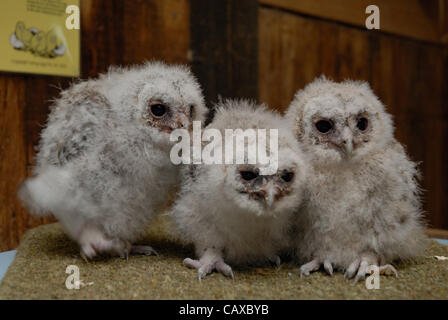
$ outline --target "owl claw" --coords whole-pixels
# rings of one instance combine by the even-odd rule
[[[127,255],[130,249],[130,245],[129,243],[118,238],[110,238],[104,235],[104,233],[94,228],[90,227],[85,227],[82,231],[79,237],[79,241],[81,248],[81,256],[84,260],[91,259],[100,254],[110,254],[124,258],[128,259]]]
[[[357,283],[357,282],[365,279],[365,276],[367,272],[367,267],[368,269],[369,264],[366,259],[362,259],[360,264],[359,267],[358,271],[355,277],[354,282]]]
[[[89,261],[85,253],[81,250],[80,253],[81,258],[87,263],[89,263]]]
[[[357,259],[351,263],[345,274],[345,278],[349,279],[354,277],[354,284],[365,279],[368,269],[371,264],[367,258],[363,258],[361,259]],[[385,275],[394,275],[398,278],[398,273],[396,269],[390,264],[385,264],[387,265],[379,266],[379,273]]]
[[[198,260],[194,260],[190,258],[187,258],[183,260],[182,264],[190,268],[199,269],[201,266]]]
[[[385,265],[381,266],[380,265],[379,270],[380,274],[386,275],[388,276],[395,275],[395,277],[398,277],[398,273],[396,269],[392,265],[388,264]]]
[[[315,259],[301,266],[299,270],[299,277],[311,275],[309,274],[319,269],[321,264],[318,259]]]
[[[85,262],[88,263],[89,263],[89,259],[91,259],[96,256],[97,252],[96,251],[92,245],[87,243],[82,246],[81,245],[80,255]]]
[[[374,257],[370,256],[365,257],[356,259],[349,265],[344,274],[344,278],[349,279],[354,278],[354,284],[365,279],[369,266],[372,265],[371,261],[376,261]],[[331,276],[333,275],[334,271],[332,263],[328,260],[326,260],[322,263],[317,259],[315,259],[301,266],[299,270],[299,277],[311,275],[309,273],[316,271],[323,265],[324,270]],[[391,264],[387,264],[379,267],[379,273],[383,275],[394,275],[398,278],[398,272]]]
[[[327,273],[331,276],[333,276],[333,268],[331,262],[327,260],[325,260],[324,263],[324,268]]]
[[[183,265],[193,269],[198,269],[198,280],[200,281],[215,270],[220,273],[227,277],[234,279],[234,275],[231,267],[225,263],[222,259],[223,258],[215,257],[211,260],[209,255],[204,255],[200,260],[196,260],[189,258],[183,259]]]
[[[222,274],[228,277],[232,278],[233,281],[234,279],[234,275],[232,270],[230,266],[225,263],[224,261],[220,260],[215,263],[215,269]]]
[[[353,261],[347,269],[344,275],[344,276],[346,279],[350,279],[354,277],[355,274],[359,267],[360,263],[360,259],[355,259],[357,260]]]
[[[133,245],[130,250],[131,254],[138,254],[150,256],[148,255],[154,255],[158,256],[159,255],[151,246],[137,245]]]
[[[129,250],[124,250],[120,256],[120,258],[125,259],[127,262],[129,259]]]
[[[198,269],[198,280],[200,281],[204,278],[209,274],[212,272],[212,267],[209,265],[204,265]]]
[[[198,272],[198,280],[200,283],[202,279],[207,275],[204,271],[204,270],[199,269]]]

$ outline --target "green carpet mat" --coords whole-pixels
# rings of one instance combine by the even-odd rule
[[[167,224],[160,219],[148,231],[140,243],[149,244],[158,251],[159,256],[131,256],[128,261],[118,258],[102,258],[86,263],[81,259],[77,245],[66,237],[58,223],[46,225],[28,231],[23,238],[15,259],[0,285],[0,299],[448,299],[448,261],[435,259],[435,255],[448,257],[448,247],[433,241],[425,255],[414,262],[396,265],[400,277],[381,276],[379,290],[367,290],[364,282],[357,283],[344,279],[340,272],[331,277],[322,272],[317,272],[308,277],[299,278],[297,267],[288,263],[282,264],[280,268],[269,267],[255,268],[234,268],[235,280],[228,279],[220,274],[215,273],[200,282],[197,278],[197,272],[182,265],[182,260],[186,257],[193,257],[192,247],[184,247],[174,240],[164,235]],[[68,275],[65,270],[70,264],[79,267],[80,279],[83,283],[79,289],[68,290],[65,283]]]

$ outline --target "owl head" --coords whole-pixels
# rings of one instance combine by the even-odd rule
[[[347,161],[357,161],[369,154],[383,149],[393,138],[393,125],[391,116],[386,112],[384,107],[366,82],[354,81],[346,81],[338,83],[322,77],[315,80],[303,89],[297,92],[285,116],[293,125],[296,136],[301,143],[305,152],[311,156],[313,162],[336,163]]]
[[[191,72],[187,67],[179,65],[170,65],[160,62],[148,62],[142,66],[132,67],[125,69],[119,68],[111,69],[108,74],[103,76],[101,80],[115,83],[115,90],[108,90],[107,94],[120,118],[133,124],[148,132],[154,140],[158,140],[164,143],[168,143],[170,133],[176,129],[191,129],[193,121],[203,121],[207,110],[205,106],[203,95],[199,84]]]
[[[272,153],[269,134],[273,128],[278,131],[278,159],[276,170],[266,175],[266,163],[262,163],[258,157],[256,163],[250,163],[248,152],[251,143],[256,141],[245,140],[245,154],[244,163],[235,163],[210,166],[208,176],[211,182],[217,185],[224,201],[228,204],[232,203],[235,207],[255,216],[275,216],[295,209],[302,199],[302,191],[307,170],[305,157],[302,153],[299,145],[290,130],[287,129],[287,121],[277,113],[268,109],[263,105],[258,105],[245,100],[228,100],[223,102],[217,107],[214,120],[206,127],[220,130],[224,134],[225,129],[266,129],[267,137],[266,150],[262,150],[268,154]],[[224,155],[226,150],[219,145]]]

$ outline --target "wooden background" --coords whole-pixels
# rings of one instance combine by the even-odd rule
[[[448,137],[447,112],[448,91],[447,66],[447,35],[448,5],[445,0],[375,0],[381,11],[381,31],[367,31],[364,26],[366,1],[360,0],[161,0],[81,0],[82,78],[93,77],[107,69],[109,65],[138,63],[150,59],[162,59],[168,62],[189,63],[201,81],[208,102],[216,101],[219,95],[226,97],[251,97],[283,111],[296,91],[317,76],[324,74],[336,80],[347,78],[368,80],[395,118],[398,140],[406,144],[413,160],[422,161],[421,167],[424,178],[422,184],[425,190],[425,207],[430,226],[448,229],[448,215],[444,208],[448,207],[447,167],[448,155],[446,150]],[[59,89],[68,87],[72,79],[46,76],[4,74],[0,75],[0,251],[16,248],[23,231],[51,220],[31,217],[16,199],[17,187],[29,173],[33,163],[34,149],[47,116],[51,99],[57,97]]]

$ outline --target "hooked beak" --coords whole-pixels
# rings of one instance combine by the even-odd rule
[[[350,140],[347,140],[343,142],[344,146],[345,153],[348,155],[351,155],[353,151],[353,143],[352,139],[348,139]]]
[[[347,156],[349,156],[352,154],[353,150],[353,135],[350,129],[349,128],[345,128],[343,133],[342,142],[340,146],[343,149]]]
[[[267,208],[271,208],[276,200],[277,200],[281,197],[282,191],[281,189],[272,182],[270,182],[262,188],[256,191],[240,191],[240,193],[248,193],[250,198],[254,199],[255,200],[264,202]]]
[[[276,199],[276,197],[279,193],[279,190],[271,183],[270,183],[266,186],[265,193],[265,197],[264,195],[265,202],[268,208],[271,208],[274,203]]]

